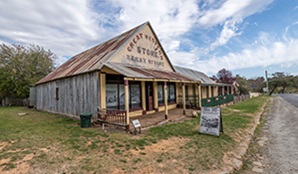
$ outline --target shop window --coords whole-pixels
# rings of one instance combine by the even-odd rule
[[[106,104],[107,108],[112,109],[120,109],[122,104],[125,108],[125,104],[124,93],[123,85],[117,84],[106,84]],[[122,90],[120,89],[121,87],[122,89]],[[123,106],[122,107],[123,109]]]
[[[106,105],[107,109],[120,110],[125,110],[125,90],[124,81],[122,76],[111,75],[107,75],[106,86]],[[129,85],[129,108],[132,109],[140,109],[141,107],[141,86],[140,82],[131,82]]]
[[[164,104],[164,96],[163,83],[158,83],[158,104],[159,106]]]
[[[123,76],[111,75],[107,75],[106,78],[106,105],[107,109],[120,110],[124,110],[125,108],[125,98],[124,87],[124,83]]]
[[[139,83],[131,83],[129,86],[130,95],[129,98],[130,105],[130,109],[140,109],[141,107],[141,84]]]
[[[168,95],[168,103],[176,103],[176,92],[175,83],[167,83]]]

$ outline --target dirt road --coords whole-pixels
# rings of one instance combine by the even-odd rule
[[[263,136],[264,137],[260,138],[259,144],[262,145],[262,139],[265,144],[263,148],[263,163],[266,163],[263,173],[289,174],[298,173],[298,95],[292,94],[283,94],[281,95],[277,95],[273,100],[273,104],[268,113],[266,117],[266,121],[263,132]]]

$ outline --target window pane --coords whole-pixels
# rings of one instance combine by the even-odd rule
[[[158,84],[158,104],[161,105],[159,104],[164,104],[164,100],[163,89],[163,85],[162,84]]]
[[[186,101],[190,100],[189,99],[189,89],[187,85],[185,85],[185,91]]]
[[[117,84],[106,84],[106,107],[112,109],[118,109],[118,89]]]
[[[125,108],[125,97],[124,88],[124,84],[119,84],[119,93],[120,97],[119,95],[120,99],[119,102],[120,100],[120,104],[119,107],[120,105],[120,110],[124,110]]]
[[[176,102],[176,98],[175,85],[174,83],[169,83],[168,86],[168,102],[171,103],[175,103]]]
[[[131,108],[133,109],[137,108],[141,108],[141,99],[140,84],[131,84],[130,87],[130,97],[129,101],[131,101]]]

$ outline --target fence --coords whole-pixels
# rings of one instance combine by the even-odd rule
[[[114,125],[123,126],[127,126],[127,122],[126,111],[124,110],[113,110],[97,108],[98,116],[98,121],[105,123],[114,124]]]
[[[220,96],[213,97],[209,98],[205,98],[201,100],[202,102],[202,107],[210,107],[217,106],[228,103],[233,102],[234,98],[234,97],[231,93],[230,95]]]
[[[188,108],[195,109],[199,107],[199,104],[198,95],[189,95],[185,97],[186,108]],[[182,108],[182,97],[183,99],[182,95],[179,95],[178,98],[178,107],[181,108]]]
[[[204,98],[201,100],[202,104],[202,107],[212,107],[221,105],[233,102],[234,104],[245,100],[251,97],[248,95],[238,95],[228,94],[228,95],[212,97],[208,98]],[[198,108],[199,104],[197,98],[199,97],[197,96],[186,96],[186,108],[190,108],[195,109],[193,108]],[[182,108],[182,96],[178,96],[178,107]]]
[[[234,100],[233,101],[235,105],[237,103],[243,101],[251,97],[249,96],[251,95],[237,95],[239,96],[234,96]]]
[[[27,100],[29,99],[25,99],[11,98],[7,97],[5,98],[0,100],[0,106],[28,106],[29,101]]]

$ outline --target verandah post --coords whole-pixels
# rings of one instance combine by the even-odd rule
[[[128,126],[130,122],[129,121],[129,91],[128,80],[124,80],[125,92],[125,103],[126,117],[126,123]]]
[[[168,94],[167,90],[168,92],[167,88],[167,84],[168,83],[164,82],[164,100],[165,114],[165,119],[168,119],[168,100],[167,97],[168,99],[167,95]]]
[[[185,90],[185,83],[182,83],[182,97],[183,111],[183,115],[187,114],[186,113],[186,103],[185,99],[186,101]]]
[[[198,84],[199,94],[198,93],[199,99],[199,108],[203,107],[202,106],[202,95],[201,84]]]
[[[101,109],[105,109],[106,107],[106,74],[102,72],[101,71],[99,75],[100,95],[100,107]]]

